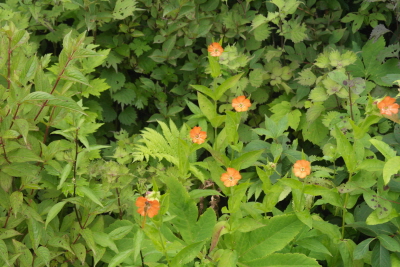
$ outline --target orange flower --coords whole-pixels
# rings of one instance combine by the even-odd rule
[[[394,114],[397,114],[399,110],[399,104],[395,103],[396,99],[388,96],[386,96],[383,100],[378,103],[378,105],[377,105],[380,110],[380,113],[385,115],[389,115],[390,116]]]
[[[205,142],[205,140],[207,137],[207,133],[205,131],[201,131],[201,127],[200,127],[197,126],[192,129],[191,129],[190,133],[190,137],[191,137],[193,143],[201,144]]]
[[[246,99],[246,97],[242,95],[232,100],[232,107],[238,112],[247,111],[250,106],[252,105],[249,99]]]
[[[139,208],[138,209],[137,212],[142,216],[148,216],[151,218],[158,214],[159,208],[160,210],[160,205],[158,200],[150,200],[144,197],[140,196],[136,201],[135,205]]]
[[[225,183],[223,184],[227,187],[231,187],[237,184],[238,182],[241,178],[239,171],[238,171],[233,168],[227,168],[227,172],[222,174],[220,180]]]
[[[219,43],[215,42],[214,42],[208,46],[208,52],[210,52],[210,55],[214,57],[218,57],[222,54],[224,50]]]
[[[293,167],[293,171],[296,177],[303,178],[304,178],[311,173],[311,169],[310,162],[306,160],[297,160]]]

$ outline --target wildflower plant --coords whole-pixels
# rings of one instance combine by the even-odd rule
[[[386,267],[399,265],[399,178],[400,165],[398,84],[400,80],[398,26],[399,10],[394,0],[353,2],[320,0],[310,1],[283,0],[234,2],[206,1],[44,1],[6,1],[0,7],[0,244],[0,264],[6,266],[293,266],[361,266]]]

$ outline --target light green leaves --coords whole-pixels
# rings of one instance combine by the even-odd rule
[[[348,140],[340,130],[336,127],[335,128],[335,132],[337,143],[338,150],[337,150],[343,158],[350,173],[354,172],[354,171],[356,167],[356,159],[354,156],[354,152],[353,147]]]
[[[137,9],[136,6],[137,2],[134,0],[117,0],[117,2],[116,2],[113,14],[112,14],[114,18],[120,20],[124,19],[129,16],[133,16],[135,11],[141,9]]]
[[[60,203],[56,203],[50,210],[47,216],[45,224],[45,229],[49,223],[55,218],[62,209],[67,202],[58,202]]]
[[[398,156],[391,158],[385,163],[383,170],[383,180],[385,185],[389,183],[392,175],[395,174],[397,174],[400,170],[400,157]]]
[[[303,227],[303,223],[299,221],[295,215],[282,215],[280,216],[275,216],[269,220],[267,226],[259,228],[253,231],[247,233],[243,233],[237,241],[237,249],[239,257],[239,261],[244,264],[248,264],[252,266],[251,262],[264,257],[282,249],[298,234]]]

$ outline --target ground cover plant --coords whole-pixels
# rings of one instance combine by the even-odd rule
[[[400,131],[397,99],[400,85],[399,4],[396,0],[365,1],[317,0],[226,1],[212,0],[129,0],[91,1],[7,0],[0,3],[0,220],[0,265],[7,266],[282,266],[376,267],[400,266],[400,179]]]

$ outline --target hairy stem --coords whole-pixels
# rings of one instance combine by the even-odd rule
[[[7,155],[5,148],[4,142],[1,136],[0,139],[0,145],[2,146],[3,150],[4,157],[7,162],[7,163],[11,164],[11,163],[8,158]]]
[[[10,125],[10,129],[11,129],[17,116],[17,114],[21,105],[22,104],[18,104],[17,107],[17,108],[14,114],[12,121]]]
[[[8,68],[7,75],[7,89],[10,89],[11,85],[11,58],[12,54],[11,45],[12,39],[10,38],[8,38],[9,42],[8,43],[8,51],[7,68]]]
[[[3,227],[4,228],[6,228],[8,223],[8,221],[11,215],[12,209],[12,207],[10,207],[8,211],[5,223]]]
[[[347,205],[349,197],[349,193],[347,193],[346,192],[345,197],[343,208],[342,221],[342,225],[341,229],[342,239],[344,239],[345,220],[345,216],[347,212]],[[348,181],[350,182],[352,178],[352,172],[351,174],[350,172]]]
[[[73,194],[74,198],[76,195],[76,188],[77,164],[77,158],[79,153],[78,150],[78,134],[79,128],[76,129],[75,144],[75,155],[74,164],[73,168],[74,174],[72,181],[74,185],[74,189]],[[82,224],[81,219],[78,213],[78,209],[76,204],[74,204],[74,208],[78,222],[82,230],[84,228]]]
[[[119,210],[119,219],[122,220],[123,211],[122,210],[120,198],[120,192],[118,188],[116,188],[117,199]]]
[[[58,75],[53,87],[50,93],[51,94],[53,94],[58,85],[58,84],[60,81],[62,76],[66,70],[66,69],[71,61],[72,61],[74,53],[77,51],[75,49],[68,58],[64,66]],[[45,100],[40,109],[34,119],[35,122],[39,116],[49,101],[50,100]]]

